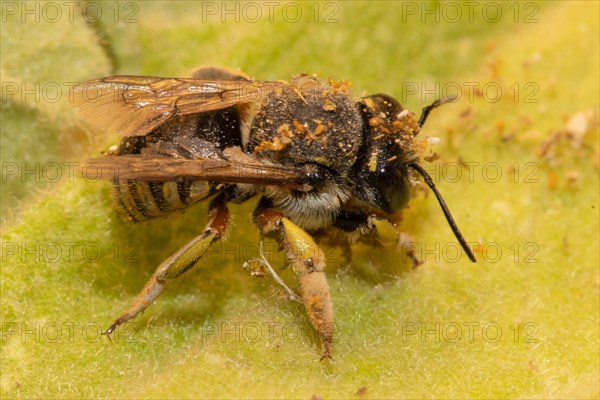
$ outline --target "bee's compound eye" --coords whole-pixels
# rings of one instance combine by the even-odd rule
[[[380,173],[379,178],[377,181],[377,187],[379,194],[379,200],[382,204],[384,210],[390,212],[398,211],[406,206],[410,197],[410,185],[406,176],[406,175],[397,170],[389,169],[384,173]]]

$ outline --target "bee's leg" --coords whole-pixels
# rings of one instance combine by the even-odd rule
[[[331,358],[331,348],[333,340],[334,326],[334,319],[333,306],[324,270],[326,265],[324,254],[310,235],[292,222],[282,214],[267,207],[264,202],[254,211],[254,220],[263,235],[277,238],[284,249],[287,262],[291,265],[300,283],[301,293],[310,321],[320,336],[322,348],[322,358]]]
[[[370,215],[367,219],[367,223],[370,228],[375,230],[375,233],[378,241],[385,246],[396,246],[408,256],[411,260],[414,269],[422,263],[415,254],[415,248],[413,239],[408,235],[398,230],[394,223],[386,219],[378,218]]]
[[[413,269],[416,268],[423,263],[420,259],[416,256],[415,251],[416,250],[415,243],[411,236],[410,236],[404,232],[399,232],[397,244],[401,249],[411,260]]]
[[[126,312],[119,317],[104,333],[107,337],[120,325],[132,319],[148,307],[163,291],[168,283],[192,268],[206,253],[210,246],[225,235],[230,219],[229,213],[222,196],[217,196],[211,203],[209,207],[209,220],[202,234],[191,241],[166,260],[159,266],[138,295],[130,305]]]
[[[411,238],[397,228],[400,215],[390,215],[386,218],[381,218],[369,213],[357,212],[346,212],[340,214],[334,223],[334,227],[342,230],[351,235],[359,234],[358,240],[372,246],[391,246],[399,248],[402,251],[410,258],[414,268],[421,264],[420,260],[415,256],[415,247]]]

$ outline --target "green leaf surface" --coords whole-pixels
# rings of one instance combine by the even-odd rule
[[[589,1],[521,2],[291,2],[287,3],[155,2],[2,2],[0,76],[1,80],[2,233],[0,397],[10,398],[599,398],[599,391],[599,133],[599,2]],[[460,90],[458,102],[433,111],[421,136],[440,139],[425,150],[440,157],[426,165],[468,241],[474,242],[479,263],[471,264],[456,243],[431,192],[416,190],[401,227],[416,240],[416,251],[425,264],[411,271],[401,251],[357,246],[349,268],[338,249],[327,249],[328,274],[336,315],[336,339],[333,362],[319,362],[319,343],[301,304],[289,301],[273,279],[253,279],[241,264],[257,255],[259,237],[249,217],[256,202],[230,206],[237,222],[227,242],[217,246],[203,264],[170,287],[142,316],[118,330],[111,343],[99,335],[127,306],[159,263],[203,230],[207,215],[205,203],[167,219],[132,225],[118,218],[111,205],[110,184],[74,177],[74,168],[119,140],[84,127],[66,100],[72,83],[112,74],[187,76],[192,68],[208,63],[238,68],[258,79],[287,79],[300,71],[352,82],[353,93],[389,93],[416,113],[436,98]],[[265,242],[267,255],[283,280],[298,289],[273,242]]]

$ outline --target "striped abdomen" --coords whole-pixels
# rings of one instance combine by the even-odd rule
[[[240,123],[238,110],[230,108],[211,112],[174,118],[147,135],[127,137],[120,144],[117,155],[132,154],[146,154],[152,156],[158,156],[188,159],[218,157],[223,148],[241,145],[239,129]],[[180,210],[200,201],[217,192],[217,184],[205,181],[192,180],[172,181],[143,181],[119,180],[114,183],[115,202],[118,212],[127,219],[134,221],[141,221],[165,215],[174,211]]]
[[[117,210],[123,217],[136,222],[163,216],[174,211],[181,210],[208,197],[215,192],[207,181],[156,182],[121,180],[114,183],[115,202]]]

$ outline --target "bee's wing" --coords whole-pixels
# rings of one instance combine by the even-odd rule
[[[97,128],[113,130],[124,136],[143,136],[159,126],[175,115],[184,115],[223,109],[237,105],[243,107],[262,100],[266,95],[282,86],[285,82],[277,82],[242,80],[207,80],[134,76],[112,76],[82,83],[74,88],[72,99],[79,108],[82,118]]]
[[[136,154],[132,154],[99,158],[88,160],[81,170],[83,177],[89,180],[105,179],[110,180],[166,181],[173,181],[184,179],[199,180],[226,183],[244,183],[258,185],[273,185],[287,187],[302,191],[310,191],[312,187],[307,180],[307,176],[299,168],[262,162],[255,157],[244,154],[239,150],[234,152],[226,151],[231,156],[227,159],[219,158],[177,159],[163,156],[147,156]]]

